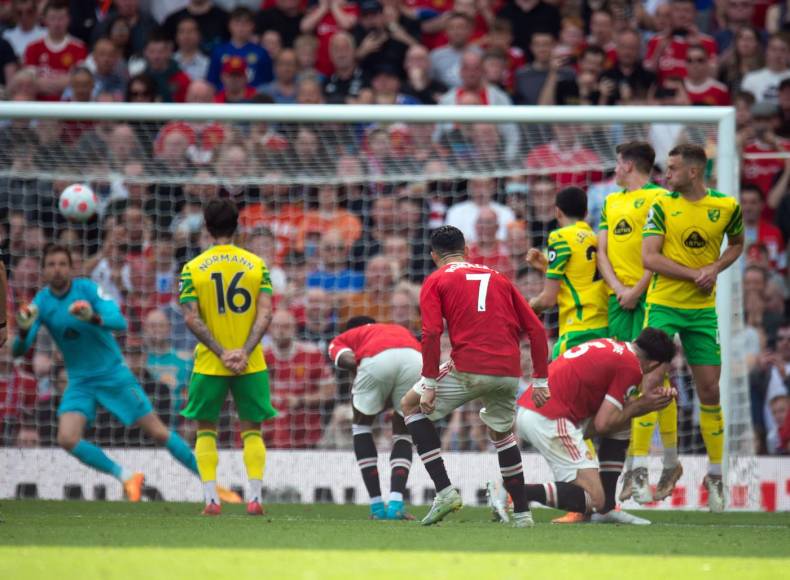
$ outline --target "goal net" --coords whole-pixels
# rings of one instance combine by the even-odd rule
[[[178,415],[184,406],[194,344],[176,302],[179,268],[210,243],[202,227],[201,204],[218,194],[237,201],[242,212],[238,244],[263,257],[271,270],[277,315],[265,342],[274,402],[282,414],[263,428],[268,449],[287,454],[295,450],[321,457],[351,456],[350,376],[331,369],[325,346],[352,316],[365,315],[420,331],[418,300],[420,283],[432,269],[427,240],[431,230],[447,222],[460,227],[471,243],[472,259],[505,272],[528,298],[542,290],[543,277],[525,266],[528,248],[544,248],[554,220],[554,198],[559,188],[575,184],[588,190],[590,224],[596,229],[605,196],[618,189],[613,178],[616,144],[633,140],[648,140],[657,151],[656,182],[661,183],[667,152],[680,141],[704,145],[710,156],[709,185],[737,196],[733,114],[728,109],[638,108],[371,107],[48,105],[0,104],[0,208],[3,212],[3,249],[10,280],[9,310],[28,302],[42,285],[39,261],[44,244],[54,240],[69,246],[78,272],[94,280],[123,307],[130,329],[118,337],[130,365],[164,420],[190,440],[195,428]],[[29,356],[13,360],[7,347],[2,350],[3,381],[0,397],[0,443],[12,468],[0,471],[0,496],[33,493],[22,484],[38,484],[38,494],[53,474],[40,463],[37,481],[10,481],[12,473],[32,473],[26,457],[58,457],[65,470],[78,471],[78,463],[55,449],[56,409],[67,382],[60,355],[44,334]],[[724,364],[722,382],[730,486],[735,504],[745,506],[753,492],[752,428],[742,342],[741,267],[738,263],[719,278],[719,313]],[[693,457],[686,486],[697,492],[705,462],[693,382],[682,358],[677,359],[672,376],[679,389],[679,452]],[[474,403],[457,411],[440,424],[443,444],[449,452],[487,452],[489,445]],[[126,429],[105,411],[100,411],[87,437],[121,454],[152,445],[136,428]],[[89,183],[99,199],[99,214],[84,225],[65,221],[56,208],[59,193],[71,183]],[[221,448],[240,449],[239,429],[230,400],[222,413],[219,438]],[[376,423],[380,453],[390,447],[387,413]],[[551,341],[557,338],[557,310],[543,316]],[[351,487],[361,482],[353,466],[343,472]],[[284,478],[273,459],[266,478]],[[281,463],[294,479],[302,476],[294,463]],[[660,454],[660,440],[656,436],[653,453]]]

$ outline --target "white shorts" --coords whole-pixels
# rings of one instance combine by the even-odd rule
[[[364,358],[358,366],[356,375],[352,387],[352,404],[360,413],[373,416],[381,412],[389,401],[395,410],[402,415],[400,400],[416,381],[420,379],[422,368],[422,358],[420,352],[410,348],[387,349],[372,357]]]
[[[599,469],[598,458],[589,449],[584,440],[584,427],[577,427],[569,419],[549,419],[538,413],[519,406],[516,421],[517,434],[522,438],[527,440],[535,447],[548,463],[554,475],[554,480],[561,482],[572,482],[576,479],[578,470],[585,469]]]
[[[506,433],[512,428],[515,416],[516,397],[519,381],[519,377],[512,377],[476,374],[457,371],[450,361],[441,365],[436,390],[436,408],[429,418],[434,421],[442,418],[457,408],[472,400],[480,399],[484,405],[480,412],[480,419],[495,432]],[[421,396],[425,388],[421,378],[412,389]]]

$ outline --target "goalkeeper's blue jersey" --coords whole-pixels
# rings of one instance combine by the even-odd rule
[[[13,346],[14,355],[18,356],[25,353],[31,347],[42,324],[46,327],[63,356],[69,381],[74,382],[106,377],[126,369],[124,357],[111,331],[125,331],[128,325],[117,304],[103,295],[102,291],[93,281],[83,278],[74,278],[66,295],[57,296],[47,286],[37,293],[33,301],[40,313],[23,341],[17,337]],[[102,320],[101,325],[90,322],[83,322],[68,312],[69,307],[77,300],[87,301]]]

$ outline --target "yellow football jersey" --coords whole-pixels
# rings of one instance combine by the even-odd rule
[[[709,189],[705,197],[695,202],[688,201],[680,193],[672,192],[656,198],[649,212],[642,236],[664,235],[662,254],[677,263],[695,269],[712,264],[719,258],[724,235],[735,236],[743,233],[743,224],[740,206],[735,199],[722,193]],[[715,308],[715,291],[706,295],[692,282],[654,274],[648,289],[647,302],[681,309]]]
[[[560,335],[572,332],[604,328],[608,326],[607,309],[608,296],[605,284],[597,269],[596,261],[597,243],[596,235],[586,222],[580,221],[575,224],[551,231],[548,241],[548,253],[549,265],[546,276],[561,281],[558,303]]]
[[[272,293],[270,275],[263,260],[254,254],[233,245],[218,245],[210,248],[186,264],[181,273],[179,294],[181,303],[197,301],[201,317],[219,344],[226,349],[239,349],[244,345],[257,314],[257,300],[260,292]],[[199,342],[195,351],[194,372],[209,375],[232,375],[217,356],[203,344]],[[246,374],[262,371],[266,366],[261,346],[257,345],[250,356]]]
[[[642,259],[642,233],[648,212],[654,200],[658,195],[668,193],[665,189],[648,182],[644,187],[631,191],[624,191],[610,194],[605,200],[600,222],[599,229],[607,232],[608,256],[617,277],[625,286],[635,286],[644,274]],[[614,292],[609,288],[609,294]]]

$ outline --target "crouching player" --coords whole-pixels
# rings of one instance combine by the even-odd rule
[[[532,444],[547,461],[555,477],[555,482],[539,485],[526,485],[527,499],[547,506],[580,513],[593,513],[592,522],[650,524],[647,520],[633,517],[623,520],[607,505],[599,471],[598,459],[590,452],[584,441],[585,436],[614,434],[624,431],[633,417],[664,408],[674,399],[675,391],[662,385],[664,374],[675,353],[675,346],[671,338],[661,330],[646,327],[633,343],[622,343],[607,339],[590,341],[569,350],[549,365],[548,393],[543,389],[529,389],[520,398],[516,425],[518,434]],[[642,397],[633,397],[641,389]]]
[[[348,320],[347,330],[333,339],[328,348],[329,355],[338,368],[357,371],[352,388],[353,422],[352,428],[354,451],[363,480],[370,497],[371,519],[413,519],[404,509],[403,496],[411,466],[412,454],[412,440],[404,422],[400,401],[409,389],[421,379],[422,361],[419,343],[406,328],[393,324],[378,324],[371,317],[359,316]],[[391,478],[389,502],[386,507],[382,498],[378,469],[378,455],[372,432],[372,425],[377,415],[390,405],[395,409],[392,418],[393,443],[390,458]]]

